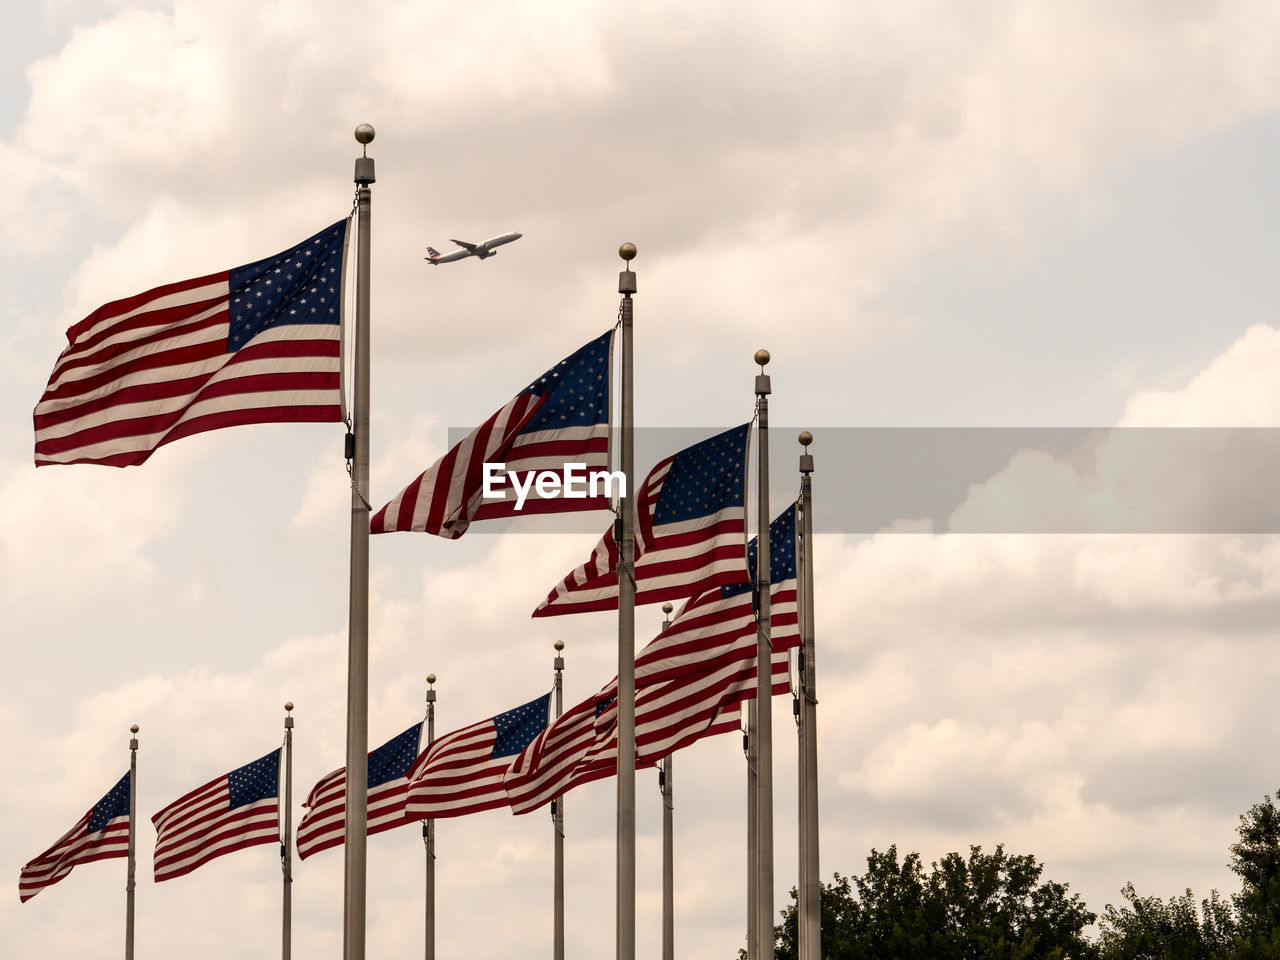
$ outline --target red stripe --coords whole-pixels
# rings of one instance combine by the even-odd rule
[[[90,363],[105,362],[125,351],[161,342],[174,336],[183,335],[223,322],[227,316],[227,296],[225,292],[201,301],[145,311],[125,320],[120,320],[103,327],[98,333],[79,342],[70,342],[56,363],[51,380],[56,378],[64,371]],[[122,342],[100,349],[101,345],[124,334],[131,334],[152,330],[137,337],[126,336]],[[210,316],[196,320],[191,319],[210,309],[216,310]]]
[[[84,396],[140,371],[182,366],[203,361],[226,354],[226,339],[220,339],[176,347],[166,350],[159,350],[134,357],[127,362],[105,368],[102,372],[86,378],[65,383],[45,393],[40,402]],[[106,405],[112,402],[112,393],[103,397],[89,397],[86,402]]]
[[[84,319],[71,327],[67,332],[68,342],[74,346],[80,335],[104,320],[126,314],[149,302],[160,299],[166,296],[218,282],[229,282],[229,271],[225,270],[208,275],[155,287],[148,291],[102,305]]]

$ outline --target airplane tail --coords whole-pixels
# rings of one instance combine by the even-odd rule
[[[441,258],[441,254],[431,246],[426,247],[427,253],[427,259],[433,263]]]

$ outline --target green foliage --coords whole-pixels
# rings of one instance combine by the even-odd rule
[[[821,885],[821,955],[824,960],[1280,960],[1280,794],[1277,790],[1240,817],[1237,842],[1230,847],[1230,868],[1241,879],[1241,892],[1225,899],[1215,891],[1198,903],[1190,890],[1167,900],[1139,896],[1131,883],[1122,887],[1123,906],[1106,906],[1096,943],[1088,940],[1082,931],[1098,918],[1063,883],[1041,882],[1042,866],[1031,855],[1008,855],[1000,845],[990,855],[973,845],[967,858],[952,852],[925,869],[917,852],[900,858],[896,846],[869,853],[866,873],[849,878],[834,873],[832,883]],[[797,959],[797,891],[792,889],[792,901],[775,932],[777,960]]]
[[[849,879],[836,874],[821,890],[822,957],[826,960],[1091,960],[1096,954],[1082,932],[1095,919],[1076,895],[1068,896],[1066,884],[1039,883],[1043,867],[1031,856],[1009,856],[1000,845],[989,855],[972,846],[967,858],[952,852],[926,871],[917,852],[900,859],[895,845],[884,852],[872,850],[865,874]],[[783,924],[776,928],[776,958],[788,960],[797,957],[797,909],[794,901],[783,914]]]
[[[1100,960],[1216,960],[1235,956],[1236,922],[1231,905],[1221,899],[1215,890],[1198,907],[1190,890],[1165,902],[1156,897],[1139,898],[1132,884],[1126,884],[1121,893],[1128,905],[1119,909],[1108,904],[1100,924]]]

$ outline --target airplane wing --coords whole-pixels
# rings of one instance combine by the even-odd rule
[[[451,238],[451,242],[470,251],[474,251],[478,245],[471,243]]]

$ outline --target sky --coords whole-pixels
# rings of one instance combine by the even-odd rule
[[[0,230],[0,615],[5,623],[0,689],[0,863],[9,877],[66,831],[127,769],[129,724],[140,724],[137,956],[250,958],[279,943],[280,873],[272,847],[240,851],[159,886],[150,880],[151,814],[199,784],[262,755],[282,740],[283,702],[294,701],[297,797],[344,758],[349,489],[337,424],[249,426],[182,439],[137,468],[33,467],[31,414],[70,326],[105,301],[275,254],[347,214],[357,125],[374,124],[372,494],[377,507],[445,451],[448,429],[477,424],[532,378],[614,323],[619,243],[636,243],[636,422],[715,432],[751,418],[756,349],[771,350],[771,485],[775,513],[798,487],[796,434],[811,429],[820,504],[858,503],[860,428],[882,428],[918,443],[877,488],[905,488],[954,467],[916,428],[1026,428],[1280,427],[1280,280],[1270,257],[1280,213],[1280,9],[1262,0],[915,3],[483,3],[51,0],[6,10],[0,73],[0,161],[9,212]],[[1099,914],[1130,880],[1144,896],[1237,890],[1226,863],[1239,815],[1277,787],[1280,561],[1267,452],[1174,446],[1157,458],[1119,431],[1066,451],[1027,447],[962,478],[952,502],[888,512],[869,530],[820,514],[815,577],[822,876],[861,872],[870,848],[920,851],[926,862],[973,845],[1031,854]],[[479,525],[456,543],[410,533],[374,537],[371,548],[371,746],[423,716],[426,674],[437,674],[439,733],[529,701],[550,687],[555,640],[565,641],[567,702],[592,694],[617,668],[611,615],[530,620],[550,585],[587,556],[597,532],[487,532]],[[484,959],[551,950],[550,816],[493,811],[438,825],[438,952]],[[732,957],[745,935],[745,780],[739,742],[722,736],[675,757],[676,949],[691,960]],[[0,897],[0,924],[12,956],[56,959],[114,954],[124,934],[124,863],[85,864],[26,904]],[[608,956],[613,944],[614,799],[607,780],[570,793],[567,806],[567,956]],[[368,953],[406,959],[423,951],[423,849],[412,827],[369,840]],[[299,956],[341,953],[342,854],[331,850],[295,866],[293,943]],[[654,772],[637,773],[637,954],[656,955],[660,936],[661,805]],[[776,907],[795,882],[795,742],[788,701],[774,703]],[[429,267],[424,251],[515,229],[525,236],[491,260]],[[1102,533],[1105,517],[1142,508],[1145,533]],[[660,610],[637,610],[640,641],[657,634]]]

